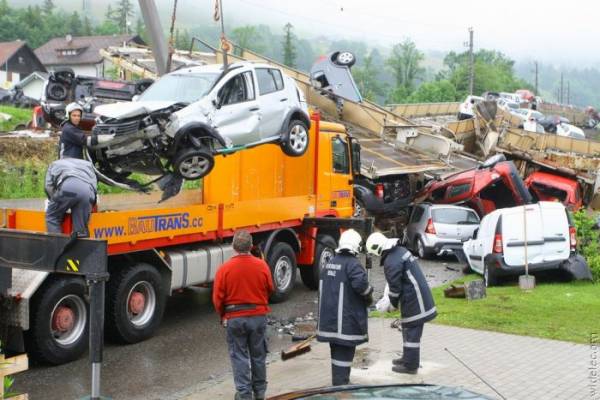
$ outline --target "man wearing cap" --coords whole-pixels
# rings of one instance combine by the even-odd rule
[[[330,346],[332,370],[332,385],[349,385],[349,379],[356,346],[368,341],[367,319],[368,320],[367,308],[372,302],[373,287],[369,284],[366,271],[357,257],[360,251],[362,238],[355,230],[350,229],[341,234],[336,254],[325,266],[320,273],[319,290],[319,314],[317,330],[317,340],[321,342],[328,342]]]
[[[397,238],[389,239],[379,232],[375,232],[367,238],[366,249],[368,253],[381,257],[381,263],[384,267],[384,272],[389,288],[389,298],[392,305],[397,308],[400,302],[402,332],[403,338],[403,352],[402,357],[393,360],[392,370],[399,373],[416,374],[420,365],[420,344],[424,323],[433,320],[437,314],[432,294],[424,275],[416,259],[405,247],[401,246]]]
[[[267,387],[266,372],[266,355],[267,351],[266,334],[266,315],[271,311],[267,301],[274,290],[271,272],[265,261],[250,254],[252,247],[252,237],[247,230],[238,230],[234,234],[232,246],[237,254],[219,268],[214,281],[212,298],[214,306],[227,330],[227,340],[236,389],[235,400],[241,400],[264,399]]]

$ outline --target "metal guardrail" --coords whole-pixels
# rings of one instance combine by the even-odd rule
[[[426,103],[404,104],[394,104],[386,105],[386,108],[395,114],[397,114],[407,118],[424,117],[436,116],[455,115],[458,113],[460,104],[459,102],[441,102],[439,103]]]

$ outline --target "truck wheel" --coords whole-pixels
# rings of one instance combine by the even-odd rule
[[[356,199],[354,205],[353,217],[358,218],[362,218],[367,217],[367,210],[365,204],[361,201]]]
[[[275,290],[270,299],[271,303],[277,303],[285,301],[289,296],[294,286],[296,278],[296,259],[295,254],[292,248],[289,244],[283,242],[279,242],[270,250],[267,262],[270,267]]]
[[[319,285],[320,273],[322,269],[335,255],[336,242],[330,235],[317,235],[317,242],[315,250],[315,257],[313,265],[306,265],[300,266],[300,272],[302,280],[305,286],[312,290],[317,290]]]
[[[209,152],[201,149],[190,148],[179,151],[173,160],[173,164],[175,172],[185,179],[188,180],[197,180],[207,175],[214,168],[214,158]]]
[[[35,358],[44,362],[57,365],[78,359],[86,350],[88,343],[88,305],[85,299],[86,286],[83,279],[75,277],[49,277],[48,280],[34,297],[31,304],[30,329],[26,333],[28,352]]]
[[[162,279],[159,272],[149,264],[140,263],[129,267],[125,267],[112,273],[108,286],[106,316],[107,335],[116,341],[124,343],[135,343],[145,340],[154,334],[161,322],[167,297],[162,287]]]
[[[308,148],[309,140],[308,128],[304,122],[300,120],[291,120],[286,131],[283,135],[281,141],[281,148],[286,155],[294,157],[302,156]]]

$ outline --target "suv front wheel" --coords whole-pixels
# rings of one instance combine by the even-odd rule
[[[283,151],[286,155],[295,157],[302,156],[308,148],[309,142],[309,136],[307,124],[300,120],[291,120],[286,130],[282,136],[281,146]]]
[[[197,180],[207,175],[214,168],[214,158],[208,151],[201,149],[181,149],[176,155],[173,160],[173,165],[174,171],[186,180]]]

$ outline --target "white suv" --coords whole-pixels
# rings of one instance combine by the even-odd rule
[[[291,156],[302,156],[308,147],[310,121],[306,101],[293,79],[287,76],[278,68],[265,64],[242,62],[229,65],[226,69],[221,65],[209,65],[180,69],[163,76],[145,91],[136,101],[97,106],[94,111],[99,117],[93,131],[94,135],[114,135],[113,139],[91,148],[93,160],[100,171],[111,179],[124,181],[129,173],[136,172],[151,175],[164,175],[172,173],[188,180],[198,179],[208,174],[214,165],[214,156],[268,143],[279,143],[284,153]]]

